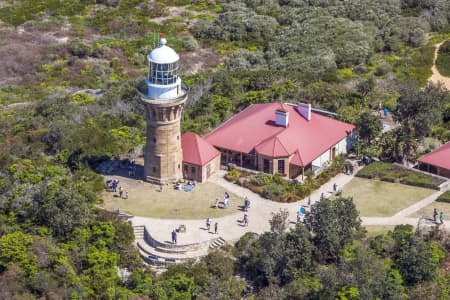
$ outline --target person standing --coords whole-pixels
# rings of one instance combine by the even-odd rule
[[[433,218],[435,223],[437,222],[437,218],[438,214],[437,208],[434,208],[433,214]]]
[[[333,191],[336,192],[337,190],[337,185],[335,182],[333,185]]]
[[[128,199],[128,191],[126,191],[125,194],[125,199]]]
[[[209,233],[210,230],[211,223],[211,219],[209,216],[206,220],[206,226]]]
[[[172,244],[176,244],[176,234],[177,236],[175,229],[174,229],[171,234],[172,240]]]
[[[215,203],[215,208],[217,209],[219,205],[219,198],[216,198]]]
[[[123,196],[123,189],[120,185],[119,190],[119,196],[122,200]]]
[[[228,206],[228,198],[225,197],[223,201],[224,205],[224,208],[227,208]]]
[[[218,224],[219,223],[215,222],[214,229],[214,233],[217,234],[218,234]]]
[[[444,213],[441,211],[439,215],[440,223],[443,224],[444,220]]]
[[[164,191],[163,190],[163,185],[164,184],[160,183],[160,192]]]

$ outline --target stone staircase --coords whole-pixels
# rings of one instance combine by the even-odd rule
[[[211,242],[209,246],[210,249],[213,250],[217,249],[225,245],[226,243],[226,241],[221,237],[220,237],[216,239]]]
[[[135,243],[138,249],[140,255],[145,262],[157,270],[165,269],[168,265],[186,262],[190,260],[198,261],[202,257],[207,255],[209,249],[215,249],[223,246],[226,242],[223,238],[219,237],[211,241],[207,241],[200,243],[188,244],[180,245],[157,241],[151,235],[143,225],[133,226],[135,237]]]
[[[135,239],[136,240],[144,239],[144,233],[145,227],[142,225],[138,225],[140,226],[135,226],[133,227]]]

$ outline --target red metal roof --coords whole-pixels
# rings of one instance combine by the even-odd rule
[[[445,144],[439,148],[432,152],[425,155],[418,159],[419,162],[450,170],[450,141]]]
[[[187,132],[182,135],[181,139],[183,156],[183,162],[196,165],[202,166],[206,164],[219,155],[221,155],[219,151],[206,141],[194,133],[190,132]]]
[[[294,154],[290,163],[301,166],[305,166],[348,135],[356,126],[343,122],[312,112],[310,122],[297,112],[294,105],[289,105],[277,103],[265,103],[261,104],[253,104],[221,125],[203,138],[216,147],[249,154],[254,150],[259,153],[271,157],[285,157]],[[275,111],[281,108],[289,112],[289,123],[287,127],[279,126],[275,124]]]

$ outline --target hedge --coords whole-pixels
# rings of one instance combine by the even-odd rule
[[[446,192],[440,195],[436,200],[438,202],[450,203],[450,191],[446,191]]]
[[[392,182],[397,182],[402,184],[415,186],[433,189],[439,189],[439,185],[444,181],[419,173],[399,167],[389,163],[379,162],[373,162],[359,171],[355,176],[364,178],[373,179],[378,179],[383,181]]]

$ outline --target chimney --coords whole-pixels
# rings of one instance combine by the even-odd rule
[[[296,109],[300,115],[302,115],[307,121],[311,120],[311,104],[303,103],[299,103],[296,108]]]
[[[283,109],[277,109],[275,112],[275,119],[276,125],[286,127],[288,126],[288,111],[287,111]]]

